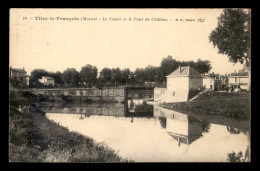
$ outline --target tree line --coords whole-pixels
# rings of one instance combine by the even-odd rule
[[[159,67],[149,65],[144,68],[138,68],[137,67],[135,71],[131,71],[129,68],[121,69],[119,67],[115,68],[103,68],[98,75],[98,71],[97,67],[89,64],[83,66],[79,72],[74,68],[68,68],[61,73],[60,71],[55,72],[49,72],[43,69],[34,69],[31,73],[29,87],[39,87],[44,86],[38,81],[44,76],[48,76],[54,78],[55,85],[59,87],[94,87],[92,86],[101,87],[110,87],[128,85],[144,85],[145,82],[153,82],[160,86],[165,86],[166,82],[166,76],[175,70],[180,66],[189,66],[193,68],[197,71],[202,74],[208,73],[212,69],[210,61],[198,59],[197,61],[178,61],[170,56],[167,57],[162,59],[161,63]]]

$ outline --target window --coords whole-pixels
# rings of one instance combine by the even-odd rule
[[[235,82],[237,82],[237,77],[235,77]]]

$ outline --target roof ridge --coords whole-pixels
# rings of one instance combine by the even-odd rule
[[[179,76],[183,75],[181,76],[188,75],[186,76],[194,75],[201,76],[201,74],[195,70],[195,69],[190,66],[179,66],[178,68],[168,75],[165,77],[175,76]]]
[[[199,72],[194,69],[195,68],[189,67],[198,74],[201,75]]]
[[[23,69],[19,68],[10,68],[11,71],[16,71],[23,72],[27,72]]]

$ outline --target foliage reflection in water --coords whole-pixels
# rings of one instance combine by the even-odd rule
[[[126,104],[118,103],[96,104],[91,104],[67,107],[55,106],[49,106],[41,108],[46,112],[47,117],[63,126],[68,127],[71,131],[75,131],[93,138],[98,142],[103,142],[117,151],[122,157],[126,157],[139,162],[237,162],[250,161],[250,135],[249,131],[233,128],[227,125],[222,125],[210,123],[206,121],[202,121],[188,115],[151,105],[141,99],[139,100],[129,100]]]

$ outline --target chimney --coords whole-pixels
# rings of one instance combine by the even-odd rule
[[[179,66],[179,74],[181,74],[181,66]]]

